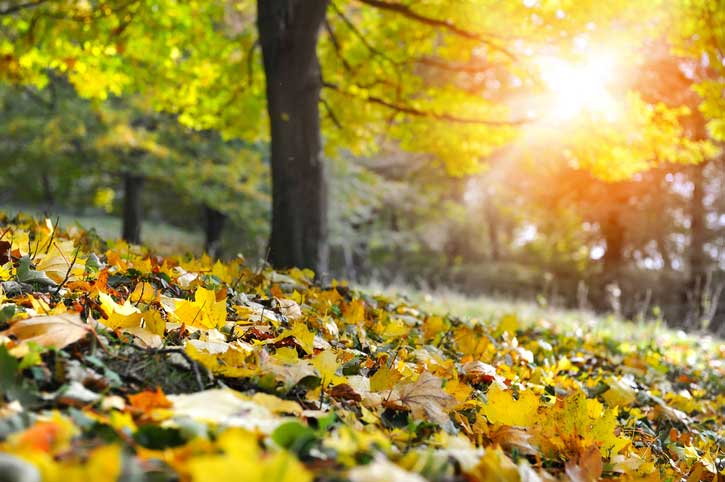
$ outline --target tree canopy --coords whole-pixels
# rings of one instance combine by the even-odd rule
[[[562,162],[608,180],[620,180],[661,163],[697,163],[717,152],[706,136],[692,136],[686,120],[695,115],[704,115],[712,141],[723,140],[723,8],[717,0],[574,2],[537,1],[501,2],[482,0],[452,3],[440,0],[423,3],[387,0],[321,1],[323,20],[311,32],[319,60],[319,100],[324,152],[330,157],[346,151],[356,155],[373,155],[384,145],[427,155],[431,163],[442,165],[453,176],[477,172],[499,153],[513,150],[534,162]],[[67,0],[4,3],[1,14],[0,71],[4,80],[42,90],[56,74],[67,78],[82,97],[97,101],[131,93],[143,95],[154,109],[174,114],[181,124],[200,130],[216,130],[226,139],[238,138],[248,143],[271,140],[269,117],[265,115],[271,73],[264,65],[259,32],[261,7],[283,12],[292,32],[297,14],[303,9],[300,2],[133,0],[85,1]],[[677,67],[700,97],[695,103],[647,97],[647,57],[657,50],[675,58]],[[319,213],[303,222],[324,218],[325,204],[323,195],[307,209]],[[570,89],[573,83],[589,85],[577,98]],[[325,223],[306,236],[325,238]],[[323,190],[324,172],[308,181]],[[284,211],[289,203],[275,203],[273,217]],[[273,186],[281,176],[272,161]],[[280,170],[306,171],[301,166],[289,165]],[[309,265],[310,255],[296,260]],[[283,123],[290,113],[280,112]]]

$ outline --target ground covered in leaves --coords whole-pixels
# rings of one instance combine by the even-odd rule
[[[340,284],[319,286],[308,271],[251,270],[241,259],[227,264],[186,257],[162,258],[123,243],[108,243],[82,230],[59,231],[51,222],[20,218],[3,219],[0,237],[0,471],[7,480],[123,481],[388,481],[401,482],[436,481],[659,480],[716,481],[725,479],[725,345],[684,337],[668,337],[639,342],[560,332],[554,322],[524,326],[513,313],[493,320],[466,320],[427,314],[402,300],[358,293]]]

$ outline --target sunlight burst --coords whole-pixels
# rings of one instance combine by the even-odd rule
[[[543,80],[552,95],[550,111],[553,117],[560,120],[568,120],[584,112],[601,115],[608,120],[614,120],[618,114],[617,103],[607,88],[614,78],[615,64],[614,58],[609,55],[599,54],[590,56],[586,61],[579,63],[574,63],[555,57],[543,57],[537,62]]]

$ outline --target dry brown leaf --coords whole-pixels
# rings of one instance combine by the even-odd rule
[[[428,372],[423,372],[415,382],[399,385],[394,388],[389,399],[391,402],[401,404],[410,409],[414,417],[419,418],[428,418],[433,422],[441,424],[450,420],[447,411],[458,405],[456,399],[444,391],[441,387],[442,383],[441,379]]]
[[[599,480],[603,469],[602,457],[598,446],[591,446],[580,453],[577,459],[570,459],[565,466],[565,472],[572,482],[591,482]]]
[[[84,338],[92,329],[90,325],[83,322],[78,313],[64,313],[59,315],[49,316],[42,316],[24,319],[15,323],[8,329],[0,334],[15,337],[22,345],[32,342],[45,347],[55,347],[61,349]]]

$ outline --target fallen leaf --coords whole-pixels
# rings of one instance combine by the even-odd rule
[[[73,313],[64,313],[59,315],[34,317],[17,321],[7,330],[0,334],[14,337],[23,344],[34,343],[46,347],[53,347],[61,349],[80,340],[92,331],[92,327],[82,321],[79,314]]]
[[[106,318],[100,320],[103,324],[112,329],[137,327],[140,325],[142,318],[141,312],[127,300],[122,306],[116,303],[110,295],[103,293],[99,293],[99,299],[101,304],[101,308],[106,316]]]
[[[440,378],[436,377],[429,372],[423,372],[415,382],[397,385],[392,391],[389,401],[394,403],[397,402],[405,406],[410,409],[414,417],[421,419],[427,418],[436,423],[442,424],[450,420],[447,411],[458,405],[456,399],[447,393],[441,388],[442,382]]]
[[[198,287],[195,293],[195,297],[194,301],[184,300],[177,301],[173,314],[180,322],[188,326],[192,326],[202,328],[219,328],[223,327],[226,321],[226,300],[217,301],[215,292],[202,287]]]
[[[603,466],[602,457],[598,447],[593,446],[584,450],[574,459],[570,459],[565,466],[565,472],[572,482],[590,482],[597,481],[602,474]]]
[[[528,427],[536,423],[539,404],[539,398],[529,390],[519,392],[518,399],[514,399],[512,391],[502,389],[496,384],[492,384],[486,394],[487,402],[482,411],[488,420],[492,423],[513,426]]]

